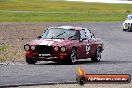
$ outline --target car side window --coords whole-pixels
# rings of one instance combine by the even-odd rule
[[[85,29],[82,29],[80,32],[81,36],[80,34],[81,39],[86,39],[86,34]]]
[[[78,31],[76,31],[75,39],[79,40],[80,38],[80,32]]]
[[[88,29],[86,29],[86,36],[88,39],[92,38],[91,35],[91,31]]]
[[[75,34],[76,35],[74,35],[68,38],[75,40],[79,40],[80,38],[80,32],[77,30]]]
[[[95,36],[91,31],[91,38],[95,38]]]

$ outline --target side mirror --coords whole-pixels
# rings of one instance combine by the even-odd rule
[[[37,38],[42,38],[42,36],[38,36]]]
[[[81,42],[84,40],[86,40],[86,38],[81,38],[80,41]]]
[[[80,39],[80,42],[84,41],[82,40],[84,39]]]

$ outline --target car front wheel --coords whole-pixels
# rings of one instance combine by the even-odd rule
[[[125,31],[127,30],[123,28],[123,31]]]
[[[95,55],[91,58],[92,62],[99,62],[101,58],[101,52],[102,54],[101,48],[97,48]]]
[[[31,59],[33,58],[30,58],[26,57],[26,62],[29,64],[34,64],[38,61]]]

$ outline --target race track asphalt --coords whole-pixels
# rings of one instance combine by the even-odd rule
[[[55,82],[62,82],[60,83],[67,82],[75,82],[76,77],[77,69],[80,65],[85,69],[87,73],[92,74],[111,74],[109,73],[116,74],[128,74],[132,75],[132,32],[123,32],[122,29],[122,22],[84,22],[80,23],[56,23],[46,24],[46,26],[66,25],[70,25],[77,26],[86,27],[90,28],[97,38],[101,38],[104,42],[104,49],[105,49],[102,54],[102,57],[101,62],[91,62],[90,57],[88,60],[76,61],[78,62],[74,65],[67,65],[59,63],[49,62],[39,62],[34,65],[27,65],[29,64],[19,62],[14,64],[0,64],[0,86],[8,85],[12,85],[31,84],[37,84]]]

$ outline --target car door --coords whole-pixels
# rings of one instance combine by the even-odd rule
[[[86,33],[85,29],[81,29],[83,30],[80,30],[80,41],[78,47],[79,45],[78,50],[78,57],[81,58],[86,58],[87,56],[87,48],[86,50],[88,43],[88,41],[86,37]]]
[[[94,53],[95,55],[96,47],[97,47],[96,43],[96,39],[93,33],[89,30],[86,31],[89,32],[88,42],[89,46],[90,44],[89,55],[86,56],[89,57],[93,56]]]
[[[92,43],[93,45],[93,39],[92,38],[91,31],[89,29],[85,29],[86,34],[87,44],[86,43],[85,48],[86,52],[85,50],[86,56],[86,58],[90,57],[92,52],[93,47]]]

